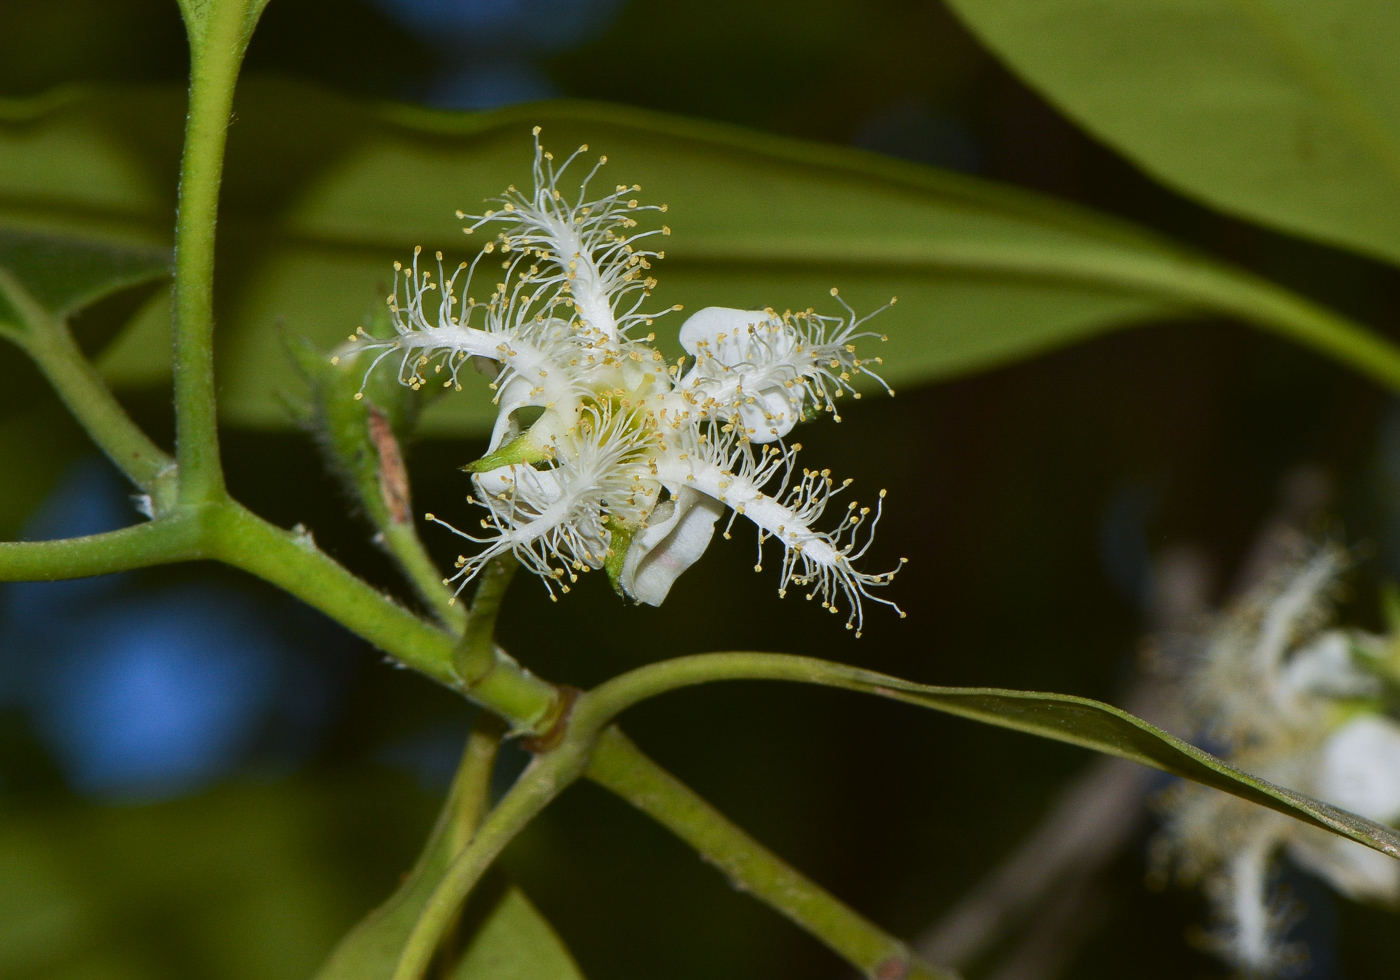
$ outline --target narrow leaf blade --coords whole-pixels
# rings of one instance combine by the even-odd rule
[[[929,686],[843,666],[838,674],[840,686],[1075,745],[1143,764],[1207,785],[1348,838],[1400,859],[1400,832],[1246,773],[1129,713],[1108,704],[1074,696],[985,688],[952,688]]]

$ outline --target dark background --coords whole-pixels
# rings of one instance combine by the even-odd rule
[[[502,615],[502,643],[544,677],[585,687],[653,657],[714,649],[776,649],[833,658],[932,683],[1010,686],[1119,699],[1139,648],[1151,559],[1169,545],[1191,544],[1208,557],[1222,593],[1292,470],[1303,464],[1325,470],[1337,487],[1327,529],[1362,548],[1345,617],[1376,627],[1375,582],[1400,569],[1400,413],[1379,389],[1310,353],[1230,323],[1197,321],[1141,327],[987,374],[862,402],[842,423],[804,431],[805,458],[891,492],[874,563],[912,559],[892,590],[909,619],[873,613],[861,642],[803,602],[778,602],[771,576],[754,577],[750,538],[716,543],[659,610],[624,606],[597,576],[554,607],[532,580],[518,582]],[[0,926],[0,975],[87,976],[208,977],[308,975],[338,933],[391,890],[425,833],[471,717],[467,706],[257,584],[214,569],[179,569],[66,587],[11,587],[3,593],[0,830],[1,911],[35,908],[34,887],[80,911],[62,942],[88,952],[6,960]],[[683,0],[649,4],[619,0],[376,0],[375,4],[272,0],[248,56],[247,72],[287,74],[360,95],[470,108],[556,95],[612,100],[884,152],[1054,194],[1143,222],[1278,280],[1388,332],[1400,281],[1384,267],[1223,219],[1158,187],[1072,126],[995,62],[939,3],[904,0]],[[813,689],[737,683],[675,694],[634,710],[625,726],[649,752],[778,852],[884,926],[907,937],[921,933],[1035,824],[1058,785],[1090,761],[1085,752],[904,707]],[[683,846],[596,787],[570,789],[511,849],[504,860],[594,978],[837,978],[846,970],[818,944],[729,885]],[[0,2],[0,95],[19,96],[74,82],[180,84],[187,62],[174,0]],[[1194,892],[1145,888],[1147,829],[1106,875],[1107,896],[1064,977],[1224,977],[1184,936],[1206,913]],[[393,575],[300,435],[227,432],[225,452],[233,493],[277,523],[305,522],[336,557],[392,588]],[[1393,977],[1395,919],[1308,891],[1314,979]],[[92,457],[76,464],[27,527],[32,537],[127,523],[122,486]],[[456,467],[480,454],[476,443],[419,442],[409,458],[419,509],[453,512],[468,489]],[[169,435],[165,392],[132,399],[141,420]],[[30,947],[49,933],[20,917]]]

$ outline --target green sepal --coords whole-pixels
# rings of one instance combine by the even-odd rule
[[[460,468],[465,472],[472,473],[486,472],[505,466],[523,463],[534,464],[549,462],[553,456],[552,452],[546,447],[537,446],[528,431],[488,454]]]
[[[609,519],[605,525],[610,533],[610,539],[608,553],[604,563],[604,568],[615,592],[620,596],[626,596],[626,592],[621,583],[621,576],[632,541],[640,527],[635,524]]]

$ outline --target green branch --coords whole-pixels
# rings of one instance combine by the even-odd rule
[[[562,700],[559,690],[525,670],[504,654],[498,654],[484,675],[463,679],[455,665],[458,637],[422,619],[365,583],[319,549],[306,529],[280,530],[234,502],[183,507],[165,518],[107,534],[43,542],[0,543],[0,581],[60,580],[205,558],[215,559],[264,579],[312,606],[404,664],[459,692],[508,721],[517,733],[542,734],[557,718]]]
[[[886,933],[780,859],[639,750],[619,729],[610,726],[598,738],[587,773],[588,777],[623,798],[692,846],[706,861],[716,866],[739,890],[747,892],[782,913],[873,980],[954,980],[955,974],[937,970],[917,960],[909,947]]]
[[[154,443],[131,419],[78,346],[65,320],[46,311],[10,272],[0,268],[0,297],[24,321],[22,330],[0,329],[0,334],[14,341],[37,365],[72,414],[97,445],[133,483],[152,498],[152,510],[158,514],[169,510],[177,496],[175,460]]]
[[[459,634],[468,628],[468,618],[466,610],[442,580],[442,574],[426,550],[414,524],[410,522],[386,525],[380,531],[384,545],[420,598],[449,630]]]
[[[203,531],[197,516],[179,515],[111,532],[83,537],[33,542],[0,542],[0,582],[49,581],[86,577],[206,557]]]
[[[213,345],[214,313],[213,292],[217,212],[228,126],[231,120],[234,89],[247,43],[265,0],[182,0],[191,51],[191,88],[179,188],[176,231],[174,313],[174,378],[181,502],[190,503],[221,499],[225,494],[218,444]]]
[[[283,531],[240,506],[233,504],[217,507],[210,523],[212,556],[274,584],[311,605],[405,664],[460,692],[508,720],[516,731],[533,732],[550,721],[560,695],[554,686],[534,677],[506,657],[488,677],[471,684],[457,673],[453,658],[459,640],[449,632],[419,618],[357,577],[317,548],[306,530]]]
[[[457,856],[432,894],[411,933],[398,962],[392,980],[421,980],[444,934],[455,920],[464,899],[508,843],[565,788],[579,777],[586,769],[592,739],[580,737],[565,742],[549,753],[536,757],[510,790],[490,812],[467,847]]]
[[[474,835],[489,807],[489,791],[497,755],[505,730],[499,718],[487,712],[480,712],[475,719],[444,809],[449,853],[454,856],[460,853]]]
[[[500,663],[500,656],[495,641],[495,628],[501,604],[518,567],[518,562],[513,555],[507,555],[488,563],[479,578],[464,632],[454,654],[454,662],[459,676],[469,685],[475,685],[487,680]]]

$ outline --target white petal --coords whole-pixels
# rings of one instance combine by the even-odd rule
[[[718,307],[708,307],[698,311],[687,319],[680,329],[680,341],[684,349],[693,356],[697,355],[700,343],[705,342],[708,346],[708,354],[727,364],[719,349],[729,344],[750,326],[757,326],[769,320],[771,315],[765,311],[749,311]],[[717,338],[723,333],[727,339],[722,342]]]
[[[520,434],[518,422],[514,419],[514,414],[517,410],[530,404],[531,383],[524,378],[518,375],[507,382],[499,394],[498,402],[499,406],[498,413],[487,452],[492,452]]]
[[[1379,680],[1356,665],[1351,652],[1351,638],[1339,629],[1324,633],[1306,647],[1295,653],[1283,669],[1281,684],[1292,695],[1313,694],[1337,698],[1370,696],[1379,693]]]
[[[503,493],[509,493],[517,489],[542,502],[552,502],[561,498],[565,490],[555,470],[539,470],[527,464],[512,464],[474,475],[473,480],[482,495],[493,498]]]
[[[725,506],[708,496],[683,487],[677,498],[658,505],[651,524],[631,541],[620,579],[623,589],[637,601],[656,606],[663,602],[676,578],[702,556],[713,535],[714,525]],[[669,514],[664,511],[670,503]]]
[[[1332,735],[1323,747],[1321,769],[1314,784],[1316,795],[1325,801],[1376,821],[1390,823],[1400,817],[1400,725],[1384,716],[1372,714],[1357,718]]]

